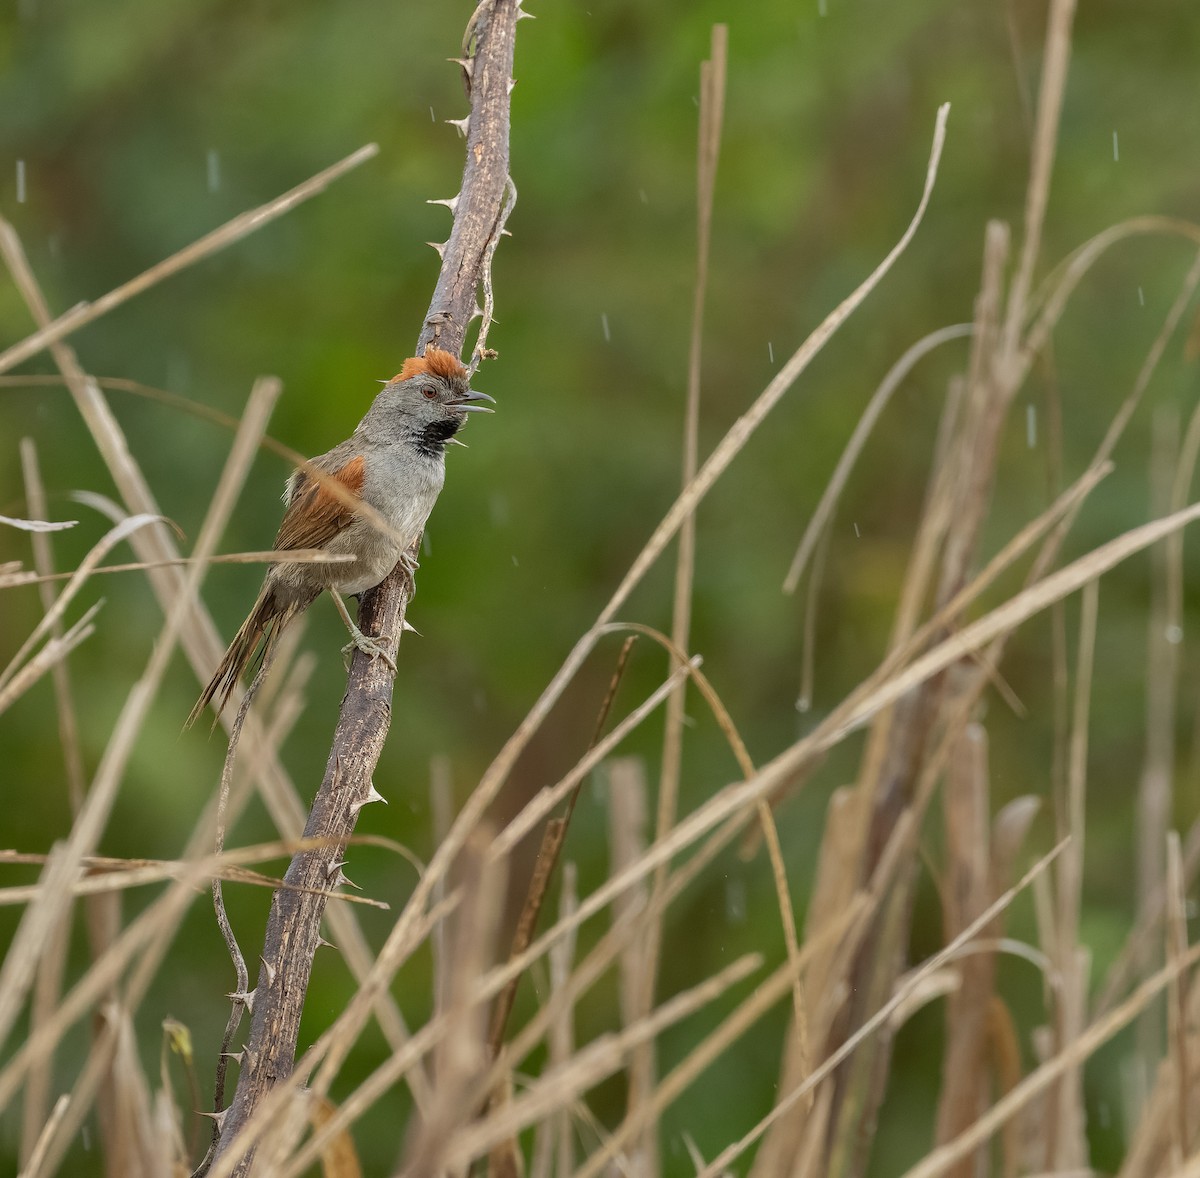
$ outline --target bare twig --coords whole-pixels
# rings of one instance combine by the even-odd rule
[[[430,308],[418,340],[418,354],[432,343],[458,354],[475,307],[476,292],[485,281],[494,239],[502,233],[508,185],[509,101],[518,0],[496,0],[474,18],[475,51],[470,68],[471,113],[468,121],[466,162],[451,235],[442,252],[442,266]],[[269,918],[249,1040],[244,1051],[237,1091],[221,1130],[217,1159],[228,1149],[254,1115],[264,1096],[292,1070],[300,1017],[324,908],[324,898],[303,893],[278,893]],[[383,659],[369,659],[356,650],[324,778],[313,803],[305,835],[326,840],[323,849],[296,857],[286,877],[291,882],[332,888],[341,880],[340,849],[354,828],[361,807],[376,796],[371,779],[389,727],[393,673]],[[379,587],[362,596],[358,623],[365,633],[381,635],[394,664],[412,582],[400,565]],[[237,1159],[234,1172],[247,1173],[255,1153],[252,1146]],[[349,1048],[349,1040],[341,1040],[325,1063],[330,1066]],[[359,995],[372,995],[373,987],[365,984]]]

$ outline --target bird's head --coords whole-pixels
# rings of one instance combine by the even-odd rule
[[[470,412],[492,412],[490,408],[480,402],[492,402],[494,398],[470,388],[467,371],[455,355],[430,345],[423,356],[408,359],[401,370],[380,392],[359,427],[360,431],[383,442],[406,440],[425,453],[440,454],[449,440],[462,428]]]

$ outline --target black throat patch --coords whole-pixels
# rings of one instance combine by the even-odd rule
[[[420,453],[429,457],[438,457],[444,453],[448,440],[456,434],[464,422],[456,416],[447,416],[430,423],[420,430],[414,430],[410,436],[415,449]]]

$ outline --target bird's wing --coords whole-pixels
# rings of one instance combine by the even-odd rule
[[[280,526],[275,545],[277,550],[322,548],[355,518],[353,501],[361,498],[365,474],[363,456],[359,454],[341,462],[343,456],[334,451],[322,458],[313,460],[312,465],[328,475],[329,479],[319,479],[303,469],[295,471],[288,483],[288,506]]]

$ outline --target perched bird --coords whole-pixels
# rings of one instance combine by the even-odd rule
[[[453,354],[430,345],[423,356],[411,358],[378,395],[351,437],[309,463],[329,477],[322,479],[301,468],[291,473],[283,498],[287,506],[275,544],[275,550],[322,549],[331,554],[353,555],[353,561],[338,563],[282,563],[269,566],[260,595],[186,721],[189,727],[215,697],[218,716],[260,644],[266,659],[287,624],[328,589],[352,635],[352,645],[373,656],[387,655],[377,641],[363,634],[351,619],[340,594],[355,596],[380,584],[421,533],[444,482],[444,450],[472,411],[492,411],[478,402],[494,399],[469,387],[467,371]],[[355,510],[360,501],[372,511]]]

